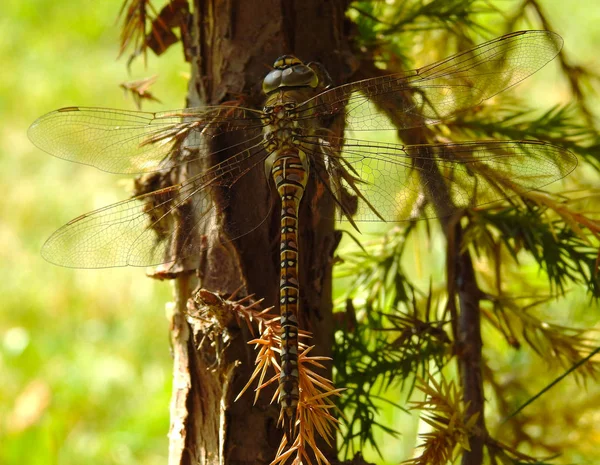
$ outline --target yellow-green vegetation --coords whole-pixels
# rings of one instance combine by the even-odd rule
[[[183,107],[187,67],[181,58],[181,47],[176,47],[160,59],[150,59],[146,70],[140,60],[128,74],[125,57],[117,61],[120,28],[115,20],[122,1],[9,1],[2,4],[0,48],[0,175],[3,192],[0,202],[0,374],[0,464],[165,463],[167,454],[168,406],[171,387],[169,343],[165,304],[170,295],[169,285],[145,278],[144,269],[73,270],[54,266],[42,260],[39,251],[45,239],[58,227],[79,214],[129,196],[127,179],[54,158],[33,147],[26,137],[27,128],[39,115],[70,104],[136,109],[132,101],[119,87],[119,83],[160,73],[155,89],[163,103],[146,105],[146,109]]]
[[[597,362],[583,366],[521,412],[512,423],[503,423],[504,417],[524,403],[572,366],[578,359],[600,345],[597,330],[600,317],[598,302],[591,299],[584,286],[569,284],[566,297],[545,299],[550,293],[548,276],[528,254],[521,250],[516,264],[505,252],[502,257],[501,285],[505,293],[525,297],[499,312],[488,302],[482,303],[484,357],[495,382],[485,383],[486,411],[489,432],[492,436],[518,448],[519,452],[545,458],[558,455],[547,462],[563,464],[596,463],[600,460],[597,429],[593,425],[598,416]],[[402,300],[401,289],[392,281],[411,282],[418,288],[415,305],[423,311],[431,294],[431,313],[439,317],[445,305],[445,240],[433,222],[433,233],[421,221],[404,245],[405,230],[384,239],[373,237],[361,238],[369,253],[356,252],[355,242],[346,240],[338,250],[345,262],[337,268],[336,295],[339,310],[348,311],[346,298],[352,297],[357,319],[365,321],[367,312],[388,311],[393,302]],[[406,412],[389,406],[390,401],[407,408],[407,393],[414,379],[402,380],[399,375],[386,393],[382,384],[389,380],[390,368],[373,387],[356,382],[343,395],[356,395],[359,403],[377,405],[382,416],[370,418],[374,408],[364,408],[361,416],[351,409],[345,411],[354,422],[355,439],[346,451],[351,458],[356,451],[362,451],[368,462],[392,464],[419,455],[424,449],[413,450],[433,429],[416,411]],[[590,4],[537,1],[550,21],[551,27],[565,38],[565,51],[569,59],[595,69],[594,42],[598,40],[598,33],[593,26],[600,16],[600,9]],[[516,97],[543,113],[556,105],[563,105],[574,100],[559,65],[556,61],[496,99]],[[588,200],[575,207],[598,219],[597,174],[582,162],[570,177],[547,187],[549,192],[562,193],[574,189],[587,190]],[[478,285],[484,291],[496,295],[495,264],[488,251],[480,249],[474,254]],[[421,66],[441,58],[435,45],[435,33],[426,33],[427,40],[413,57],[415,66]],[[385,368],[386,356],[377,354],[360,359],[350,358],[351,371],[375,372],[377,363]],[[511,334],[502,335],[493,321],[505,315],[521,346],[509,344]],[[406,333],[390,330],[389,320],[385,338],[392,347],[394,339],[407,341]],[[479,16],[477,26],[493,28],[499,19],[492,14]],[[496,6],[509,17],[523,4],[496,2]],[[458,381],[454,367],[450,364],[437,379]],[[541,27],[532,13],[530,23],[518,22],[514,29],[536,29]],[[385,347],[384,343],[375,343],[376,331],[365,336],[369,349]],[[410,310],[412,293],[398,307],[402,311]],[[412,390],[412,401],[423,401],[423,390]],[[585,99],[596,109],[598,99],[591,92]],[[402,260],[397,264],[393,252],[404,246]],[[430,394],[437,380],[431,378],[424,390]],[[365,424],[370,424],[369,434],[357,436]],[[574,327],[590,330],[585,335],[564,327]],[[383,28],[392,23],[391,19],[374,16],[383,21]],[[385,428],[396,430],[401,436],[393,437]],[[436,373],[437,367],[428,360],[430,372]],[[419,464],[446,463],[424,459]],[[518,463],[504,460],[497,457],[498,463]],[[378,451],[368,445],[371,441],[377,445]],[[420,3],[407,1],[405,5],[414,5]],[[485,373],[485,380],[491,379],[490,373]],[[444,48],[444,41],[440,39],[439,47]],[[582,345],[581,336],[588,339]],[[588,383],[582,383],[584,373]],[[446,438],[457,439],[451,433]],[[340,348],[338,355],[345,355]]]
[[[116,17],[123,1],[3,0],[0,19],[0,177],[0,317],[0,463],[8,465],[27,464],[161,464],[166,462],[171,369],[165,304],[171,295],[168,285],[146,278],[143,269],[74,270],[56,267],[44,261],[38,252],[45,239],[57,228],[75,216],[125,198],[129,184],[128,179],[53,158],[33,147],[26,138],[27,127],[39,116],[56,108],[73,105],[136,108],[117,84],[158,74],[153,91],[163,103],[147,102],[143,109],[159,110],[183,107],[188,69],[178,45],[159,58],[150,55],[147,68],[137,59],[128,73],[125,56],[117,62],[119,30]],[[581,385],[571,376],[527,409],[527,418],[534,418],[527,431],[566,452],[556,463],[596,463],[600,462],[598,422],[600,389],[592,382]],[[518,383],[523,402],[566,369],[546,362],[532,351],[512,348],[489,326],[484,326],[485,357],[501,382],[500,390]],[[588,65],[595,59],[595,44],[600,43],[600,7],[591,2],[541,1],[563,38],[568,55]],[[407,248],[404,259],[423,292],[444,273],[443,243],[429,238],[422,223]],[[535,309],[535,317],[552,323],[587,328],[598,326],[600,312],[581,288],[573,288],[565,299],[554,300]],[[423,433],[423,423],[398,409],[385,406],[381,422],[403,433],[404,451],[380,430],[375,430],[383,457],[391,463],[410,458],[418,430]],[[531,97],[533,106],[545,110],[570,98],[565,82],[553,81],[558,65],[552,64],[510,92]],[[532,260],[522,261],[519,273],[538,285],[520,290],[545,295],[547,279]],[[587,184],[584,171],[555,186],[558,191]],[[488,405],[489,427],[495,435],[502,427],[492,413],[497,404]],[[336,298],[344,297],[348,277],[338,280]],[[483,277],[492,265],[484,259],[476,264]],[[388,393],[387,398],[404,405],[405,396]],[[523,281],[505,283],[506,287],[518,292]],[[384,463],[374,452],[367,453],[368,460]],[[524,452],[550,454],[550,450],[528,450],[526,444]],[[414,58],[416,67],[429,62],[422,57]],[[504,9],[507,2],[496,2]]]

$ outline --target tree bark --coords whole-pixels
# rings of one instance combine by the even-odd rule
[[[276,427],[280,407],[270,403],[272,393],[263,393],[257,404],[252,406],[253,392],[247,392],[237,402],[233,401],[249,379],[254,367],[255,351],[247,342],[252,338],[246,328],[229,327],[227,344],[214,350],[197,350],[198,329],[189,325],[185,318],[186,306],[195,289],[202,288],[239,298],[249,295],[264,299],[263,307],[276,306],[279,281],[278,207],[274,207],[266,221],[253,231],[225,245],[215,242],[197,262],[180,265],[172,275],[176,280],[176,300],[172,317],[172,342],[174,357],[174,375],[171,417],[169,464],[244,464],[271,463],[283,432]],[[190,81],[187,106],[193,107],[218,104],[244,96],[244,107],[262,108],[261,84],[263,78],[276,58],[284,54],[294,54],[305,62],[316,61],[324,63],[336,84],[341,81],[345,48],[343,29],[345,1],[300,0],[294,1],[252,0],[195,0],[190,24],[186,55],[191,57],[192,77]],[[332,260],[337,241],[333,226],[333,202],[318,192],[314,181],[309,184],[302,202],[300,216],[300,266],[301,312],[300,327],[313,332],[314,355],[330,355],[333,341],[331,283]],[[211,241],[215,229],[219,236],[226,235],[228,222],[249,214],[264,215],[269,211],[269,184],[264,177],[247,174],[236,184],[233,197],[222,211],[217,225],[207,225],[206,235],[196,240]],[[179,180],[208,168],[200,164],[186,169]],[[335,457],[335,449],[321,445],[327,456]]]

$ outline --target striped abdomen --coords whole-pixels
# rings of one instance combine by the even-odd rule
[[[299,294],[298,265],[298,214],[300,202],[307,182],[308,173],[303,162],[304,155],[296,150],[289,150],[276,154],[271,173],[281,200],[280,284],[281,344],[281,368],[279,401],[281,406],[285,432],[289,440],[292,438],[296,420],[296,413],[299,397],[298,358],[298,316]]]

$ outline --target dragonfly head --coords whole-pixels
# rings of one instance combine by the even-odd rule
[[[288,87],[305,87],[316,88],[319,83],[318,77],[314,70],[294,56],[290,55],[283,55],[276,60],[274,64],[274,69],[267,74],[263,81],[263,90],[266,95],[281,88]]]

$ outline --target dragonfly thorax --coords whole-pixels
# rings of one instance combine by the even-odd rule
[[[263,130],[263,135],[266,146],[271,152],[278,149],[289,148],[295,145],[295,136],[298,132],[298,123],[293,118],[289,117],[289,112],[280,107],[276,107],[265,111],[266,119],[266,124]]]
[[[274,133],[283,133],[298,127],[298,123],[295,117],[298,102],[304,99],[298,95],[298,91],[281,89],[279,92],[274,92],[267,97],[263,110],[263,120],[265,127],[263,131],[265,134]]]

